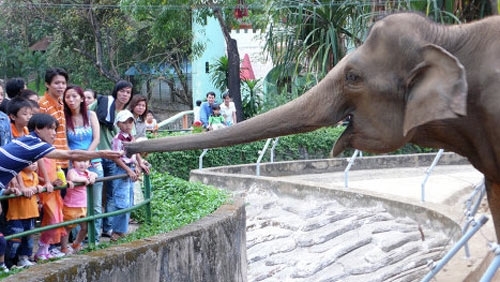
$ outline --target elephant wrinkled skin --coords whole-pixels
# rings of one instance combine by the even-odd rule
[[[351,121],[343,134],[335,144],[332,152],[335,156],[347,148],[355,148],[366,152],[383,153],[394,150],[409,142],[427,147],[442,148],[463,155],[480,171],[484,174],[488,200],[498,239],[500,235],[500,55],[500,17],[496,16],[467,24],[447,26],[434,23],[418,14],[403,13],[386,16],[373,25],[363,45],[342,59],[320,83],[294,101],[231,127],[214,132],[192,135],[155,139],[126,145],[127,153],[184,150],[220,147],[249,142],[261,139],[311,131],[324,126],[331,126],[349,116]]]

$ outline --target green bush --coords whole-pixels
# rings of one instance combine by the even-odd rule
[[[292,135],[280,137],[277,145],[275,149],[275,156],[274,161],[282,161],[312,159],[328,158],[334,143],[340,136],[345,127],[330,127],[328,128],[322,128],[312,132]],[[263,149],[266,140],[259,141],[227,147],[214,149],[210,149],[203,159],[203,168],[210,167],[254,163],[258,160],[259,151]],[[184,179],[189,179],[189,171],[199,167],[199,160],[202,150],[193,150],[189,151],[185,151],[153,153],[148,156],[148,160],[157,171],[165,171],[174,176]],[[430,149],[422,148],[416,145],[409,144],[392,153],[397,154],[420,153],[434,151],[434,149]],[[270,147],[261,162],[270,162]],[[351,156],[354,150],[346,150],[340,157]],[[366,156],[371,154],[363,153]]]
[[[145,237],[170,231],[193,222],[213,212],[220,206],[225,203],[229,197],[228,192],[219,189],[212,186],[196,182],[189,182],[172,176],[167,173],[162,173],[155,171],[151,173],[152,199],[151,205],[152,209],[152,222],[146,226],[142,225],[140,229],[132,235],[135,236],[129,240]],[[145,209],[139,209],[132,212],[132,218],[143,224],[146,218]]]

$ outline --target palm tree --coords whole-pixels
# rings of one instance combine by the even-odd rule
[[[211,65],[210,70],[210,76],[212,83],[216,88],[222,92],[226,91],[227,88],[228,90],[228,82],[229,64],[229,60],[227,56],[223,56],[218,59],[217,59],[215,63]]]

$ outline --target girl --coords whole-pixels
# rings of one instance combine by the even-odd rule
[[[97,174],[88,170],[89,165],[89,161],[72,161],[72,168],[68,171],[67,178],[68,181],[83,183],[85,185],[75,186],[72,189],[68,189],[63,201],[64,205],[63,209],[64,221],[68,221],[85,217],[87,214],[87,185],[94,183],[97,177]],[[80,229],[72,245],[68,247],[68,235],[62,237],[61,244],[61,251],[66,254],[72,254],[73,252],[77,252],[81,250],[81,244],[87,233],[87,223],[85,222],[80,223]],[[75,226],[75,225],[69,225],[65,227],[68,234]]]

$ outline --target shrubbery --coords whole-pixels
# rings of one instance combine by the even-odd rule
[[[312,132],[280,137],[277,145],[275,151],[274,161],[283,161],[307,159],[315,159],[328,158],[333,145],[343,131],[345,127],[332,127],[328,128],[322,128]],[[253,163],[257,162],[259,151],[263,149],[266,140],[262,140],[254,142],[228,147],[214,149],[210,149],[203,159],[203,167],[210,167]],[[190,170],[197,169],[199,165],[199,160],[202,150],[192,150],[188,151],[153,153],[148,156],[148,160],[156,171],[163,172],[167,172],[174,176],[188,180]],[[401,154],[431,152],[436,150],[423,148],[409,144],[404,147],[392,153],[395,154]],[[270,158],[270,147],[261,162],[269,162]],[[353,149],[343,152],[342,158],[353,154]],[[167,136],[170,134],[164,134],[163,136]],[[365,156],[370,154],[363,153]]]

